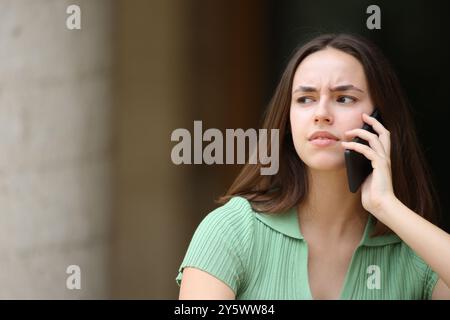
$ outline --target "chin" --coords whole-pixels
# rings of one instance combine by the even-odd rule
[[[314,165],[310,166],[308,165],[309,168],[318,171],[338,171],[343,169],[344,167],[340,165]]]
[[[317,170],[320,171],[333,171],[340,170],[344,169],[345,165],[345,162],[341,159],[337,159],[333,157],[323,157],[320,159],[302,159],[305,164],[311,169]]]

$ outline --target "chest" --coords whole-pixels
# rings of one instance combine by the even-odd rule
[[[268,235],[264,234],[256,239],[248,260],[248,270],[237,299],[293,299],[297,300],[322,299],[369,299],[373,300],[382,299],[421,299],[423,290],[423,277],[406,251],[408,249],[400,243],[394,245],[376,246],[362,246],[350,249],[337,247],[329,248],[310,239],[308,242],[287,237],[275,240]]]
[[[356,249],[356,246],[348,247],[337,247],[331,246],[328,248],[310,246],[307,255],[307,272],[309,288],[313,299],[339,299],[342,293],[348,271],[350,267],[353,255]]]

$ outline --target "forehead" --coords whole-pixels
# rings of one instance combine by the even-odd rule
[[[306,57],[297,68],[293,81],[293,87],[300,85],[328,86],[346,84],[352,84],[366,89],[366,79],[363,67],[359,61],[354,57],[346,53],[336,49],[328,48],[314,53]]]

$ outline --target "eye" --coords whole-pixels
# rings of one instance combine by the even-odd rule
[[[309,97],[305,96],[303,97],[299,97],[297,100],[298,103],[304,104],[309,103],[313,101],[314,101],[312,97]]]
[[[337,102],[345,104],[354,103],[358,100],[354,97],[350,96],[340,96],[339,98],[338,96]]]

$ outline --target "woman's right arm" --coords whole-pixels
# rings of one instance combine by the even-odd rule
[[[183,275],[180,287],[179,298],[181,300],[235,300],[235,294],[228,285],[206,272],[199,269],[186,267],[183,271]]]

